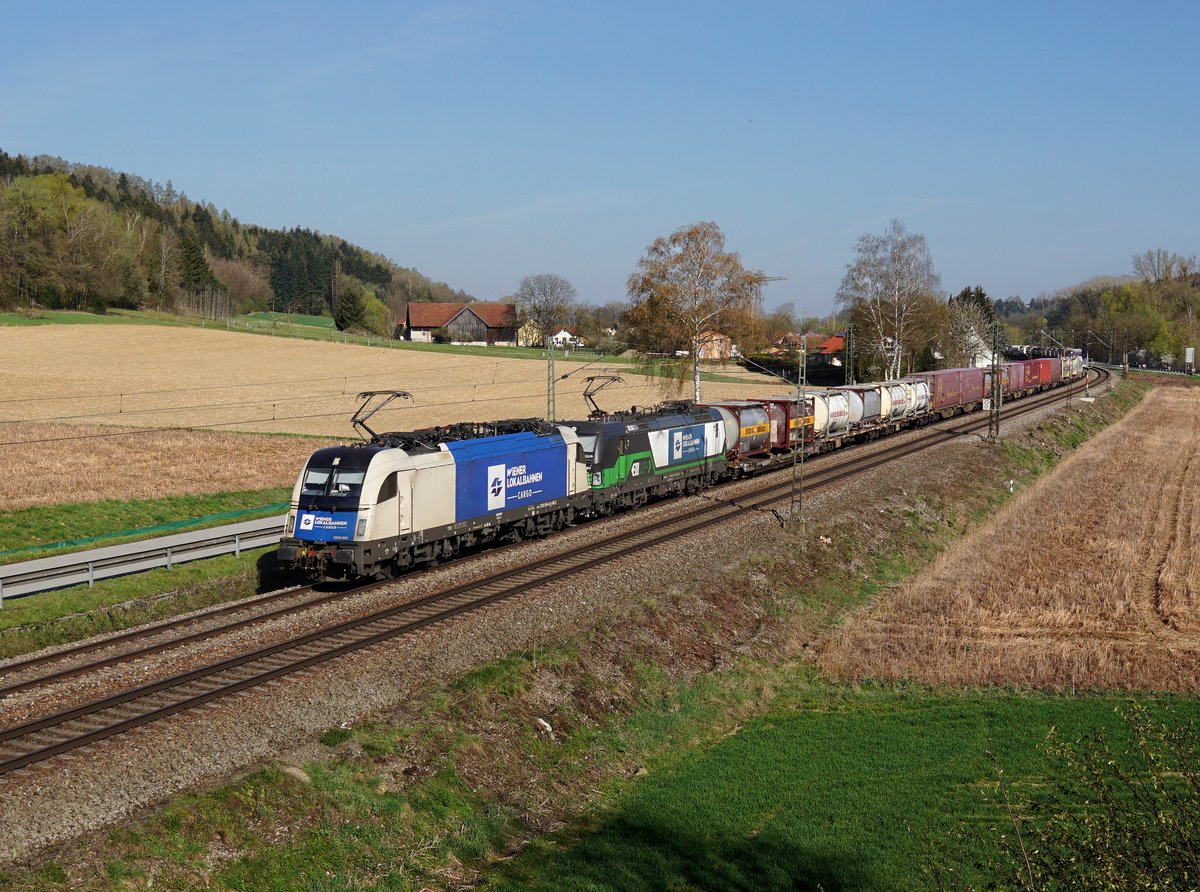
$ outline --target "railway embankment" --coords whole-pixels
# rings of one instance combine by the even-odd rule
[[[259,886],[268,876],[293,875],[298,884],[333,875],[360,885],[403,877],[415,884],[469,880],[494,857],[507,857],[541,834],[586,820],[628,788],[630,778],[683,757],[769,709],[811,696],[812,652],[841,619],[886,586],[894,585],[1008,497],[1008,480],[1021,488],[1083,438],[1119,415],[1138,395],[1129,389],[1091,405],[1081,404],[1022,432],[1010,431],[1005,449],[995,450],[972,437],[938,448],[936,458],[917,454],[807,501],[804,547],[769,514],[757,512],[641,560],[619,563],[587,585],[540,593],[532,603],[509,603],[355,659],[352,665],[242,695],[235,708],[210,708],[179,722],[170,739],[112,741],[5,791],[4,836],[10,858],[41,848],[26,867],[10,867],[5,880],[15,888],[101,887],[120,879],[164,885]],[[264,767],[249,774],[236,772],[255,761]],[[70,850],[53,844],[74,836]],[[366,718],[345,723],[348,710]]]

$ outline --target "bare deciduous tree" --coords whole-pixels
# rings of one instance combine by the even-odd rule
[[[1146,284],[1157,284],[1177,278],[1186,283],[1197,266],[1195,255],[1185,257],[1177,255],[1160,248],[1148,250],[1141,254],[1132,256],[1132,263],[1135,271]]]
[[[975,366],[981,353],[986,352],[990,355],[990,349],[992,343],[990,321],[982,308],[973,302],[963,301],[951,301],[947,308],[947,320],[944,344],[944,352],[947,365],[952,368]]]
[[[923,235],[908,233],[902,222],[892,219],[883,235],[865,234],[858,238],[856,259],[848,266],[837,295],[838,302],[849,309],[858,333],[861,348],[878,359],[884,378],[893,379],[900,377],[905,351],[911,349],[922,321],[923,310],[938,292],[939,279]]]
[[[577,293],[573,285],[563,277],[551,272],[523,277],[514,296],[519,310],[523,318],[531,321],[541,337],[543,345],[548,345],[551,337],[557,329],[566,323],[575,304]]]
[[[179,257],[179,239],[173,227],[169,225],[163,225],[159,232],[157,272],[158,284],[158,309],[169,308],[173,305],[175,288],[174,283]]]
[[[769,278],[761,271],[744,269],[737,253],[725,250],[724,235],[714,222],[701,222],[680,228],[669,236],[656,239],[638,263],[638,270],[630,276],[627,285],[633,307],[625,317],[632,343],[686,343],[691,357],[695,400],[701,399],[700,361],[705,343],[717,334],[733,337],[746,330],[758,307],[762,286]]]

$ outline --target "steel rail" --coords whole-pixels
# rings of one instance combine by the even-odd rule
[[[0,743],[7,750],[17,749],[0,761],[0,775],[130,730],[229,695],[314,666],[481,607],[708,527],[749,508],[765,508],[790,489],[790,484],[780,482],[759,489],[757,502],[747,506],[745,496],[735,501],[712,501],[672,520],[631,533],[623,533],[520,567],[323,629],[86,704],[1,730]],[[814,490],[980,428],[985,422],[975,421],[955,428],[934,430],[930,435],[818,473],[808,485]],[[1058,401],[1064,395],[1056,392],[1020,406],[1019,415]],[[152,699],[175,689],[175,702],[159,704]],[[272,664],[273,657],[297,652],[281,664]],[[35,741],[38,736],[62,737],[54,742]],[[308,649],[323,642],[333,642],[312,654]],[[33,748],[20,745],[20,738],[32,738]],[[123,715],[121,708],[140,710],[138,715]],[[248,676],[235,677],[238,669],[250,669]],[[151,703],[138,707],[137,701],[149,698]],[[188,690],[193,684],[207,689]],[[83,727],[70,729],[72,721]]]
[[[99,660],[29,678],[0,688],[0,698],[42,685],[66,679],[187,644],[209,639],[256,624],[320,606],[372,588],[374,584],[339,592],[177,638],[127,651]],[[253,600],[222,606],[183,618],[171,620],[57,651],[50,654],[0,666],[0,677],[28,671],[38,666],[50,664],[98,650],[104,650],[124,644],[154,637],[175,629],[200,623],[219,616],[249,611],[281,599],[301,596],[313,587],[307,586],[301,589],[277,592]],[[720,486],[714,489],[716,496],[706,494],[706,498],[720,500]],[[859,460],[851,454],[844,465]],[[502,547],[488,549],[489,555],[501,551]]]

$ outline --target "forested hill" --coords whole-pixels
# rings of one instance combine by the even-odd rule
[[[134,175],[46,156],[11,156],[0,149],[0,308],[39,305],[51,308],[145,307],[220,315],[259,310],[321,314],[343,301],[381,313],[412,301],[469,301],[471,296],[338,238],[308,229],[273,230],[240,222],[227,211],[191,200],[168,181],[165,186]]]

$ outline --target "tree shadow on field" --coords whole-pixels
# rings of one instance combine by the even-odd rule
[[[302,573],[280,563],[276,551],[272,550],[264,553],[257,558],[256,567],[258,580],[256,589],[256,593],[265,593],[303,584],[306,580]]]
[[[726,834],[698,835],[619,818],[572,846],[517,858],[498,869],[492,878],[500,889],[633,890],[681,889],[721,892],[725,890],[864,890],[881,888],[864,854],[850,849],[817,851],[806,848],[802,841],[769,831],[755,837],[737,837]]]

